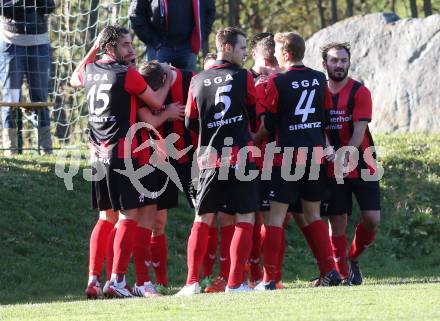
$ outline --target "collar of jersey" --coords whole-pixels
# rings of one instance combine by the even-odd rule
[[[289,72],[291,70],[305,70],[308,68],[304,65],[295,65],[288,68]]]
[[[213,64],[209,69],[212,69],[223,68],[227,66],[232,65],[237,66],[229,61],[225,60],[216,60]]]

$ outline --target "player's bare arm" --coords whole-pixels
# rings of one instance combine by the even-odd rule
[[[177,103],[172,103],[166,106],[166,108],[161,112],[157,114],[153,114],[150,109],[146,107],[144,108],[139,108],[137,115],[140,121],[148,123],[156,128],[158,127],[168,120],[183,120],[185,111],[185,106],[180,104],[176,102]]]
[[[100,38],[101,33],[100,33],[95,41],[93,45],[88,52],[81,62],[79,63],[73,72],[70,81],[70,85],[75,88],[81,87],[83,86],[81,81],[79,77],[80,73],[87,64],[93,62],[95,59],[99,50],[99,46]]]

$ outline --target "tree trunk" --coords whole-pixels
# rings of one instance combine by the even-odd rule
[[[90,11],[88,16],[87,31],[87,38],[89,46],[89,47],[93,44],[95,37],[96,39],[97,33],[96,35],[97,28],[98,10],[99,0],[91,0],[90,3]]]
[[[322,0],[317,0],[316,2],[319,14],[320,20],[320,22],[321,28],[325,28],[326,25],[324,13],[324,9],[322,4]]]
[[[396,13],[396,0],[391,0],[391,11],[394,13]]]
[[[411,15],[413,18],[417,18],[418,17],[418,13],[416,0],[409,0],[410,5]]]
[[[432,15],[432,8],[431,1],[429,0],[425,0],[423,1],[423,5],[425,16],[426,17]]]
[[[352,17],[353,15],[353,0],[346,0],[346,16],[348,17]]]
[[[239,20],[239,8],[240,0],[230,0],[228,1],[229,7],[229,11],[228,20],[229,26],[238,26],[240,25]]]
[[[338,19],[337,12],[337,0],[331,0],[331,7],[332,19],[332,23],[336,23]]]

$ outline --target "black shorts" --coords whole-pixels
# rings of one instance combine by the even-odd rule
[[[270,202],[269,198],[270,184],[271,186],[270,181],[265,180],[261,180],[259,181],[260,201],[260,206],[259,210],[262,211],[270,211]]]
[[[219,169],[205,169],[200,172],[198,180],[195,206],[197,215],[201,215],[209,213],[214,213],[225,210],[230,212],[232,210],[236,213],[244,214],[257,211],[259,208],[259,190],[258,177],[250,181],[240,181],[235,175],[235,170],[231,169],[226,180],[219,180]],[[255,164],[249,164],[247,170],[256,169]],[[229,207],[229,210],[224,208],[225,204]]]
[[[175,208],[178,207],[178,201],[179,189],[173,180],[169,179],[167,183],[167,174],[161,170],[157,170],[157,185],[161,188],[167,184],[166,188],[164,192],[158,197],[157,204],[158,210]],[[191,170],[191,162],[183,163],[179,163],[173,162],[172,164],[175,169],[177,173],[188,203],[191,208],[194,208],[195,194],[193,185],[192,181]]]
[[[282,203],[293,204],[297,201],[298,197],[306,201],[313,202],[321,201],[325,198],[326,190],[326,173],[325,166],[323,165],[317,167],[319,170],[316,179],[309,179],[309,176],[312,166],[306,166],[304,174],[302,177],[295,181],[288,181],[283,178],[281,174],[281,167],[276,166],[272,168],[271,182],[269,194],[269,200],[276,201]],[[294,169],[290,172],[293,173]]]
[[[98,170],[106,175],[99,181],[92,181],[92,206],[102,211],[110,209],[116,210],[126,210],[138,208],[148,205],[155,204],[156,200],[153,192],[156,190],[156,181],[154,172],[147,175],[139,180],[140,183],[149,193],[142,193],[135,187],[127,176],[116,171],[125,169],[125,164],[123,159],[110,159],[108,162],[96,161],[92,163],[92,174],[95,176]],[[132,162],[134,170],[140,169],[137,160],[133,158]]]
[[[365,181],[360,178],[356,179],[344,179],[344,184],[337,184],[336,179],[328,179],[328,188],[330,192],[330,199],[323,203],[323,214],[328,216],[331,215],[341,215],[346,213],[351,216],[352,210],[352,195],[353,193],[359,205],[360,211],[373,211],[380,210],[380,189],[378,181]]]
[[[289,212],[297,214],[303,214],[302,203],[301,198],[297,198],[297,200],[293,203],[289,204],[289,206],[287,212]]]

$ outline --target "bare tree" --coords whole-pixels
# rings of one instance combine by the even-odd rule
[[[396,0],[391,0],[391,11],[394,13],[396,13]]]
[[[432,15],[432,9],[431,0],[424,0],[423,3],[423,7],[425,15],[425,17]]]
[[[338,19],[337,10],[337,0],[331,0],[331,9],[332,19],[332,23],[336,23]]]
[[[88,16],[88,20],[87,27],[88,25],[87,32],[87,36],[88,42],[89,44],[93,44],[93,42],[96,37],[98,17],[98,10],[99,0],[91,0],[90,5],[90,12]]]
[[[229,5],[229,9],[228,22],[230,26],[238,26],[240,25],[239,20],[239,15],[240,9],[239,11],[240,4],[240,0],[229,0],[228,5]]]
[[[326,24],[325,20],[324,9],[322,2],[322,0],[317,0],[316,2],[319,14],[321,28],[325,28]]]
[[[418,16],[418,12],[416,0],[409,0],[410,5],[411,15],[413,18],[417,18]]]
[[[349,17],[353,16],[353,0],[346,0],[346,16]]]

